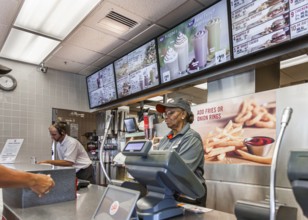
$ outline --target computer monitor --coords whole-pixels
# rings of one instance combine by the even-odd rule
[[[136,202],[139,197],[140,192],[133,190],[129,189],[112,185],[108,185],[105,191],[91,220],[129,220],[134,213],[135,209]]]
[[[139,130],[138,126],[136,122],[136,119],[133,117],[129,118],[125,118],[124,121],[125,128],[126,132],[131,133],[138,132]]]
[[[155,150],[149,152],[147,156],[140,156],[130,155],[126,157],[125,164],[128,171],[140,184],[146,187],[148,191],[145,197],[140,198],[137,202],[137,210],[138,216],[146,220],[157,219],[166,219],[174,216],[183,214],[183,209],[177,206],[177,203],[174,198],[175,193],[183,194],[194,199],[202,197],[205,192],[205,190],[201,182],[189,168],[181,158],[175,151],[161,151]]]

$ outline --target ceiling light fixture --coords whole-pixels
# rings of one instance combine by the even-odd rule
[[[23,5],[19,14],[13,26],[15,26],[31,31],[62,40],[69,34],[100,1],[101,0],[74,0],[73,3],[70,1],[52,1],[30,0],[26,0]]]
[[[27,32],[12,28],[12,29],[1,51],[0,56],[10,59],[17,60],[38,65],[44,60],[44,58],[61,42],[56,40],[37,35]]]
[[[301,55],[290,59],[285,60],[280,62],[280,69],[282,69],[297,65],[308,62],[308,56],[307,54],[303,54],[305,55]]]

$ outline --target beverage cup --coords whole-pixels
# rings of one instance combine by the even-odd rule
[[[195,58],[198,62],[198,66],[201,68],[206,66],[207,62],[208,52],[208,31],[206,28],[205,30],[201,30],[199,31],[195,34],[193,43],[194,47]]]
[[[173,48],[169,47],[167,51],[166,56],[164,58],[164,62],[166,65],[170,73],[170,76],[171,80],[176,79],[179,75],[180,70],[179,69],[178,58],[178,54]]]
[[[215,52],[220,50],[220,22],[221,24],[220,18],[213,18],[215,19],[211,19],[207,24],[208,36],[208,43],[210,54],[214,54]]]
[[[179,69],[181,73],[186,71],[187,67],[189,63],[188,48],[188,39],[186,35],[180,32],[179,33],[177,37],[176,41],[174,45],[176,52],[177,50],[178,55]]]

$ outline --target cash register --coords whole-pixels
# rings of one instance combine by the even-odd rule
[[[308,217],[308,199],[307,201],[308,195],[308,151],[291,151],[291,152],[288,165],[288,177],[292,187],[292,190],[296,200],[300,206],[305,216]]]
[[[134,178],[134,179],[147,188],[147,194],[139,199],[137,202],[136,208],[138,216],[144,220],[154,220],[167,219],[179,215],[183,215],[184,211],[182,207],[177,206],[177,203],[173,195],[176,193],[184,194],[194,199],[202,197],[205,192],[205,190],[202,184],[181,158],[175,151],[166,151],[150,150],[152,145],[151,141],[145,140],[129,141],[122,152],[126,157],[125,164],[128,171]]]

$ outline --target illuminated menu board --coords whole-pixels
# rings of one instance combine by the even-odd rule
[[[163,83],[171,81],[187,75],[195,73],[199,71],[225,62],[230,60],[229,30],[228,23],[227,4],[226,0],[222,0],[175,27],[169,31],[158,37],[158,50],[160,66],[161,82]]]
[[[155,39],[133,51],[120,59],[114,62],[116,78],[116,82],[118,94],[118,98],[124,97],[144,90],[150,88],[159,84],[158,68]]]
[[[88,92],[89,104],[90,108],[93,108],[98,107],[104,104],[114,100],[117,98],[116,93],[116,89],[114,73],[113,65],[111,64],[106,67],[90,75],[86,78]]]
[[[307,11],[308,4],[307,0],[231,0],[231,12],[232,28],[233,48],[234,58],[240,57],[257,51],[262,50],[308,33],[307,27],[308,19],[308,9]]]
[[[306,0],[290,0],[290,21],[291,39],[292,39],[308,34],[308,1]]]

